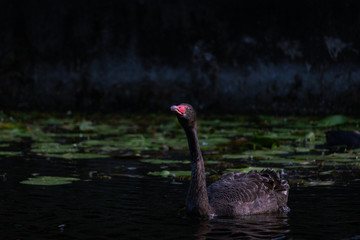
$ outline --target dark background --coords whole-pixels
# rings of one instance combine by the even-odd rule
[[[360,115],[359,103],[360,76],[359,61],[360,39],[360,4],[356,1],[268,1],[256,0],[248,1],[232,0],[227,1],[205,0],[198,1],[170,0],[150,0],[108,1],[82,0],[75,1],[59,0],[42,0],[22,1],[1,1],[0,13],[0,110],[114,111],[167,111],[170,105],[188,101],[203,112],[232,113],[310,114],[321,115],[335,113]]]

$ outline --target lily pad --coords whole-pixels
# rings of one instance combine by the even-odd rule
[[[307,186],[328,186],[333,185],[336,183],[333,181],[308,181],[310,182],[305,182],[304,185]]]
[[[69,144],[61,144],[53,142],[44,142],[40,143],[37,143],[33,144],[32,149],[31,151],[37,153],[58,153],[75,152],[79,150],[73,145]]]
[[[95,128],[92,123],[93,122],[88,121],[84,121],[80,123],[79,127],[80,131],[89,132],[91,132],[95,130]]]
[[[105,158],[109,158],[109,155],[93,153],[68,153],[62,154],[50,153],[48,154],[44,154],[45,156],[50,157],[62,158],[69,159],[90,159]]]
[[[32,185],[51,186],[62,185],[66,184],[70,184],[74,181],[78,181],[81,179],[77,178],[67,177],[47,176],[39,176],[41,177],[29,178],[26,180],[19,182],[22,184]]]
[[[203,137],[202,137],[199,139],[200,143],[202,145],[202,149],[203,148],[213,147],[217,145],[222,144],[229,142],[229,139],[223,137],[219,137],[209,136],[205,138]]]
[[[191,161],[185,160],[184,161],[178,160],[171,160],[155,159],[144,159],[146,160],[141,160],[141,162],[155,164],[189,164],[190,162]]]
[[[345,124],[347,122],[347,118],[345,116],[341,115],[333,115],[325,118],[318,122],[317,126],[320,127],[330,127]]]
[[[163,171],[148,172],[148,175],[154,176],[158,176],[165,177],[165,178],[169,176],[170,175],[170,171],[166,170],[161,170]]]
[[[186,176],[191,176],[191,171],[173,171],[163,170],[161,171],[149,172],[148,175],[157,176],[165,177],[165,178],[169,176],[179,177]]]
[[[320,175],[331,175],[333,172],[333,170],[328,170],[330,171],[323,171],[318,174]]]
[[[280,141],[277,139],[263,136],[259,135],[252,137],[251,140],[254,143],[262,146],[268,148],[274,148],[280,146]]]
[[[312,132],[307,133],[304,137],[305,140],[308,141],[315,141],[315,133],[311,131]]]
[[[247,159],[251,157],[251,155],[247,154],[226,154],[222,155],[222,158],[227,159]]]
[[[3,156],[17,156],[22,154],[21,152],[15,151],[4,151],[0,150],[0,155]]]
[[[302,165],[294,165],[284,166],[284,168],[289,169],[317,169],[318,167],[318,165],[308,164],[304,164]]]
[[[273,157],[275,158],[264,159],[266,160],[260,160],[259,163],[262,164],[278,164],[287,165],[291,165],[293,164],[292,159],[283,158],[277,157]]]

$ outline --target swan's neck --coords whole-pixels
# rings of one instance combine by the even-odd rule
[[[193,128],[185,130],[187,136],[189,148],[191,156],[191,166],[192,170],[190,186],[188,192],[186,200],[186,204],[189,211],[197,215],[204,216],[211,216],[212,212],[209,205],[208,196],[206,185],[206,180],[204,163],[199,144],[197,135],[197,131],[196,126]]]

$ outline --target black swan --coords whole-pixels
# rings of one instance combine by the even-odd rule
[[[188,104],[184,103],[177,106],[171,106],[171,111],[175,113],[179,122],[185,131],[191,156],[191,164],[192,170],[190,186],[186,198],[186,204],[188,212],[195,215],[206,217],[218,216],[231,217],[264,213],[289,211],[287,203],[289,188],[287,181],[281,179],[280,174],[272,169],[267,169],[260,172],[255,171],[251,171],[247,174],[238,172],[234,173],[227,173],[222,176],[220,180],[206,187],[206,180],[204,162],[200,148],[197,135],[196,113],[193,107]]]

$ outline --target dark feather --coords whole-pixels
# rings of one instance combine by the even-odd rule
[[[288,210],[286,205],[289,187],[289,186],[285,180],[281,180],[280,174],[272,169],[267,169],[260,172],[255,171],[251,171],[247,174],[243,173],[228,173],[222,176],[220,180],[210,185],[208,189],[209,204],[217,215],[231,216],[240,215],[246,215],[260,213]]]

